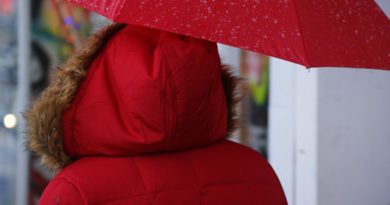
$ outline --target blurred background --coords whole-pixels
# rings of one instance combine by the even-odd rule
[[[295,205],[344,205],[348,204],[361,205],[390,205],[390,72],[381,70],[330,68],[317,68],[308,70],[298,65],[263,55],[219,44],[219,50],[223,63],[231,65],[236,73],[245,79],[246,85],[242,90],[244,98],[239,108],[242,115],[242,126],[232,140],[249,146],[261,153],[271,164],[278,175],[290,204]],[[8,205],[37,204],[40,196],[46,186],[53,177],[52,173],[40,166],[39,161],[33,154],[25,151],[23,143],[24,133],[24,124],[21,114],[29,104],[49,83],[58,66],[76,49],[85,38],[110,22],[103,17],[60,0],[0,0],[0,205]],[[390,10],[389,1],[382,1],[382,6]]]

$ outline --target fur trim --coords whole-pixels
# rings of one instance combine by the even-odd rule
[[[222,65],[222,83],[224,88],[228,114],[227,117],[227,138],[232,138],[234,133],[239,127],[241,122],[240,119],[239,108],[239,104],[243,97],[243,81],[240,77],[234,76],[230,67],[226,65]]]
[[[27,122],[27,147],[41,156],[41,163],[50,169],[56,172],[71,162],[71,158],[65,154],[62,143],[62,133],[61,118],[62,114],[66,109],[74,97],[92,61],[101,50],[110,38],[125,25],[123,24],[112,24],[89,38],[85,43],[81,50],[76,51],[67,61],[65,64],[60,67],[55,77],[55,79],[36,101],[32,103],[32,108],[27,111],[24,115]]]
[[[62,142],[62,127],[61,116],[73,99],[93,60],[106,44],[113,35],[126,25],[116,23],[105,28],[87,40],[81,50],[75,52],[59,70],[54,80],[35,102],[32,103],[32,108],[25,113],[25,117],[27,122],[27,148],[37,153],[41,158],[41,163],[54,172],[58,172],[67,165],[72,162],[71,158],[65,153]],[[238,108],[238,104],[242,97],[240,95],[241,79],[233,76],[230,68],[223,65],[222,72],[222,81],[225,93],[227,104],[228,114],[227,127],[228,125],[227,137],[230,137],[239,125]]]

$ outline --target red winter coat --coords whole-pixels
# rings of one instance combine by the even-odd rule
[[[59,71],[57,77],[26,114],[29,126],[28,147],[42,156],[42,162],[55,171],[61,170],[46,188],[40,200],[40,204],[103,204],[156,205],[167,204],[171,205],[258,204],[277,205],[286,204],[282,188],[271,167],[261,155],[246,147],[225,139],[234,130],[236,117],[234,106],[236,102],[233,91],[238,81],[221,64],[216,44],[206,41],[146,28],[116,24],[103,30],[92,37],[84,48],[71,57]]]

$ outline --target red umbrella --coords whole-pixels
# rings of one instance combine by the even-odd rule
[[[141,25],[200,38],[258,52],[304,65],[308,67],[322,67],[326,66],[339,67],[350,67],[373,68],[390,70],[390,21],[374,0],[225,0],[221,1],[217,0],[118,0],[114,1],[104,0],[69,0],[69,1],[96,12],[116,22]]]

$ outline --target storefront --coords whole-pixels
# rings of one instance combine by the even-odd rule
[[[24,137],[23,128],[23,119],[21,119],[21,113],[28,104],[30,99],[36,97],[48,84],[52,75],[56,72],[56,68],[71,54],[74,49],[80,46],[82,39],[90,34],[92,27],[90,12],[62,1],[34,0],[30,2],[9,0],[1,0],[0,9],[0,116],[1,120],[0,131],[0,204],[36,204],[42,191],[53,176],[50,172],[40,166],[39,160],[35,156],[25,152],[22,141]]]

